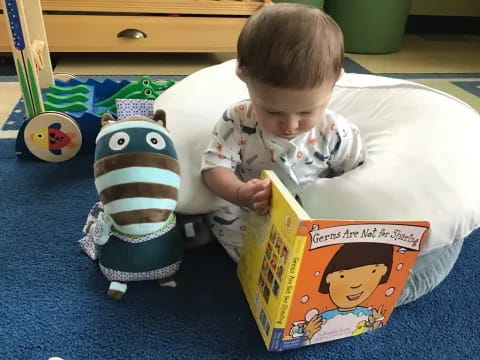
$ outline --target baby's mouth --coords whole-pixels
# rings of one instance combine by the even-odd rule
[[[359,299],[363,293],[363,291],[357,294],[349,295],[348,294],[347,299],[350,301],[355,301]]]

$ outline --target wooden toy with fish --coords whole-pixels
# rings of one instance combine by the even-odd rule
[[[116,114],[116,99],[155,99],[160,93],[174,84],[174,80],[164,81],[155,81],[147,76],[142,76],[136,81],[123,80],[115,81],[108,79],[101,81],[89,78],[85,81],[81,81],[72,76],[57,76],[53,75],[43,21],[40,0],[2,0],[9,21],[8,27],[11,38],[11,46],[26,111],[26,118],[19,129],[15,149],[18,156],[24,158],[39,159],[51,162],[67,161],[78,153],[93,153],[95,146],[95,138],[100,129],[100,120],[103,113],[108,112]]]

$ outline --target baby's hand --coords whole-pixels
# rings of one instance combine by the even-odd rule
[[[253,179],[241,185],[238,189],[238,198],[241,205],[248,206],[252,210],[258,215],[263,215],[267,214],[270,208],[271,186],[270,179],[266,178],[263,180]]]

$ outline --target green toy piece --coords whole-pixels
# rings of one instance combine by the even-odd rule
[[[170,80],[163,82],[156,82],[152,80],[149,76],[142,76],[138,81],[130,83],[106,99],[105,99],[94,104],[97,107],[105,107],[111,109],[115,104],[115,99],[151,99],[150,95],[154,96],[156,98],[160,95],[161,91],[166,89],[173,85],[176,82],[174,80]],[[155,93],[149,94],[143,93],[147,88],[151,90]],[[139,97],[135,97],[131,94],[135,93]],[[149,97],[144,98],[142,94]]]
[[[57,104],[48,101],[44,101],[44,106],[46,111],[55,111],[59,112],[72,111],[86,111],[88,110],[88,106],[84,103],[77,101],[71,103]]]
[[[90,90],[88,86],[79,84],[81,85],[79,85],[74,86],[70,87],[65,87],[61,86],[53,85],[48,88],[47,93],[58,95],[72,94],[81,93],[85,94],[90,92]]]
[[[132,82],[118,90],[112,95],[93,104],[89,101],[94,96],[90,87],[86,85],[81,84],[73,86],[59,86],[53,85],[48,88],[45,97],[44,107],[46,111],[53,111],[62,112],[69,111],[73,112],[82,111],[90,111],[100,115],[106,112],[111,112],[116,113],[116,99],[137,99],[154,100],[165,90],[175,84],[175,80],[158,81],[154,81],[148,76],[142,76],[139,80]]]
[[[84,102],[88,101],[89,97],[83,93],[79,93],[67,95],[58,95],[47,93],[46,96],[46,100],[53,103],[58,103],[73,102],[77,101]]]

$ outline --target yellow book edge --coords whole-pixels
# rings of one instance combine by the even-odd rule
[[[297,236],[297,229],[308,224],[311,219],[306,212],[294,198],[278,177],[273,171],[267,170],[262,173],[261,178],[270,177],[272,184],[272,206],[273,211],[271,217],[264,217],[252,215],[248,224],[243,253],[238,268],[238,274],[243,288],[258,326],[264,341],[269,346],[273,339],[273,329],[284,328],[290,308],[290,299],[293,293],[295,283],[305,244],[305,235]],[[265,271],[263,281],[275,289],[278,283],[278,293],[259,293],[255,283],[259,286],[262,275],[257,279],[251,279],[252,269],[256,269],[261,273]],[[265,252],[265,245],[262,240],[272,236],[272,240],[282,239],[282,247],[271,245],[271,253],[267,253],[266,257],[260,260],[257,255]],[[287,249],[288,255],[282,258],[282,249]],[[276,269],[275,274],[267,272],[272,268],[273,263]],[[280,266],[284,267],[280,277],[278,270]],[[257,229],[263,229],[260,233]],[[263,270],[258,270],[261,266]]]

